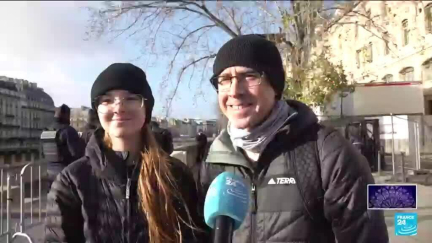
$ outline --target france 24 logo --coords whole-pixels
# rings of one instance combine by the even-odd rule
[[[399,236],[412,236],[417,235],[417,213],[396,213],[395,216],[395,234]]]

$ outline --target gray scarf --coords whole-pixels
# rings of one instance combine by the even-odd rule
[[[235,147],[239,147],[245,150],[257,153],[261,153],[276,134],[292,116],[296,114],[289,115],[290,107],[285,101],[280,100],[276,102],[276,103],[269,117],[260,125],[248,131],[241,129],[236,128],[229,122],[227,127],[227,131],[230,136],[232,142]]]

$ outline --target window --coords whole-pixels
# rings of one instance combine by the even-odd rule
[[[371,9],[367,10],[366,15],[368,18],[366,21],[366,23],[369,30],[371,28],[371,24],[372,20],[370,19],[372,19],[371,14],[371,10],[369,10]]]
[[[381,15],[384,21],[384,18],[388,17],[387,16],[386,2],[384,1],[382,1],[381,4]]]
[[[339,46],[339,50],[342,50],[343,49],[342,40],[342,35],[339,35],[338,42]]]
[[[429,113],[426,115],[431,115],[432,113],[432,100],[428,100],[427,102],[428,102]]]
[[[423,69],[422,71],[423,81],[432,81],[432,58],[430,58],[430,59],[423,63],[422,68]]]
[[[390,53],[389,40],[390,38],[388,32],[385,32],[383,35],[384,49],[383,47],[384,53],[384,55],[388,55]]]
[[[357,21],[355,24],[355,37],[358,37],[358,32],[359,28],[358,23]]]
[[[373,46],[371,41],[367,47],[366,56],[366,61],[370,63],[373,62]]]
[[[392,82],[393,82],[393,75],[389,74],[385,75],[382,79],[382,81],[387,83]]]
[[[414,68],[412,67],[406,67],[408,68],[404,68],[400,73],[401,76],[401,80],[406,81],[414,81]]]
[[[361,67],[360,60],[360,56],[361,50],[357,50],[356,53],[356,60],[357,68],[360,68]]]
[[[425,22],[426,32],[428,33],[432,33],[432,4],[430,4],[426,6],[424,10],[425,16]]]
[[[403,40],[403,46],[405,46],[409,44],[409,33],[408,24],[408,20],[404,20],[403,22],[402,20],[402,24]]]

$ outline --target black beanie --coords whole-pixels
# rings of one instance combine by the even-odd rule
[[[92,87],[91,92],[91,96],[92,106],[96,111],[95,103],[95,99],[99,96],[103,95],[112,90],[116,90],[116,89],[129,91],[130,93],[142,95],[145,99],[146,119],[145,121],[147,125],[151,120],[152,111],[154,104],[154,98],[150,87],[147,81],[144,71],[140,68],[132,64],[128,63],[114,63],[105,69],[96,79]]]
[[[258,72],[264,72],[269,82],[275,91],[278,99],[280,99],[282,95],[285,83],[285,74],[282,59],[279,51],[273,42],[267,40],[263,35],[251,34],[249,35],[244,35],[233,38],[223,45],[217,54],[213,67],[213,75],[212,80],[227,68],[235,66],[242,66],[251,68]],[[217,83],[212,83],[213,87],[217,88]]]

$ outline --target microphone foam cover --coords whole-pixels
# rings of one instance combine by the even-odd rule
[[[205,197],[204,214],[205,222],[209,227],[214,228],[216,217],[222,215],[230,217],[234,220],[234,230],[238,229],[242,223],[249,209],[250,193],[250,189],[249,185],[245,183],[242,177],[229,172],[223,172],[216,177],[212,182],[207,192],[206,199]]]

